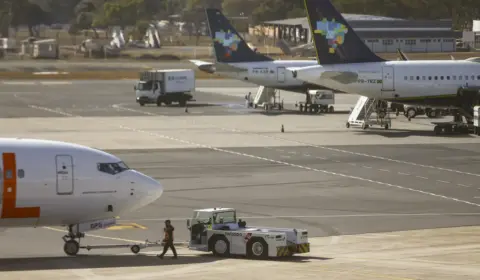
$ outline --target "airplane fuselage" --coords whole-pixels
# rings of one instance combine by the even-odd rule
[[[323,89],[326,87],[314,84],[294,78],[291,72],[286,69],[290,67],[305,67],[318,65],[316,60],[272,60],[274,61],[256,62],[234,63],[225,64],[223,63],[215,63],[215,74],[222,76],[226,76],[235,79],[267,87],[296,92],[304,93],[308,90]]]
[[[364,96],[407,104],[426,105],[437,107],[455,107],[453,100],[457,98],[457,94],[460,87],[480,87],[480,63],[472,61],[453,61],[449,60],[435,61],[418,61],[393,61],[328,65],[318,65],[297,69],[288,68],[296,78],[311,83],[350,93],[355,93]],[[338,76],[343,73],[350,73],[357,77],[349,79],[332,78],[332,73]]]
[[[150,203],[162,195],[162,189],[158,182],[149,177],[129,168],[118,158],[102,151],[78,145],[62,142],[38,140],[34,139],[20,139],[0,138],[0,227],[25,227],[69,225],[94,220],[110,219],[127,212],[133,211]]]

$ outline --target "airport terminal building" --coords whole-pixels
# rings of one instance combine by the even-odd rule
[[[356,32],[374,52],[382,53],[389,52],[396,52],[397,47],[406,52],[454,52],[456,48],[456,39],[462,38],[462,32],[453,30],[452,20],[409,20],[394,18],[377,16],[353,14],[342,14]],[[303,44],[310,42],[311,36],[309,24],[306,17],[264,22],[261,28],[265,34],[275,40],[284,39],[288,42]]]

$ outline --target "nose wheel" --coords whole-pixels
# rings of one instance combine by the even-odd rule
[[[78,242],[75,240],[69,240],[65,242],[64,247],[64,251],[67,255],[72,256],[76,256],[79,251],[80,247],[79,242]]]
[[[63,248],[65,253],[69,256],[75,256],[78,254],[80,247],[80,239],[84,237],[84,233],[78,232],[74,233],[72,229],[72,225],[71,224],[68,228],[69,230],[68,234],[62,237],[65,243]]]

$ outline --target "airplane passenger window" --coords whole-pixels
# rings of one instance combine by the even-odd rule
[[[475,76],[472,75],[471,78],[473,80],[475,80]]]
[[[406,76],[404,76],[404,80],[408,80],[408,77]]]
[[[412,76],[410,76],[410,80],[413,80],[415,78]]]
[[[426,80],[426,76],[422,76],[422,80]]]
[[[24,178],[25,174],[24,170],[23,169],[19,169],[17,172],[18,177],[20,178]]]
[[[448,79],[446,80],[450,80],[450,76],[445,77]]]
[[[126,170],[131,169],[123,162],[118,162],[116,163],[98,163],[97,165],[97,169],[101,172],[107,173],[113,175],[120,173]]]
[[[438,80],[438,76],[435,76],[434,79],[437,80]]]
[[[468,80],[468,76],[466,74],[465,76],[465,80]]]
[[[478,77],[477,75],[477,80],[480,80],[480,74]]]
[[[418,80],[420,80],[420,77],[418,76],[415,78]]]
[[[445,77],[441,76],[440,79],[443,80],[444,78]]]
[[[427,78],[430,80],[432,80],[432,77],[430,76]]]

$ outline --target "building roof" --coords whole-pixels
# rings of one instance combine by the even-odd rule
[[[404,19],[388,17],[378,16],[373,15],[351,14],[342,14],[343,17],[348,21],[359,21],[386,20],[404,20]],[[269,21],[264,22],[265,24],[286,25],[294,26],[295,25],[302,25],[306,24],[308,27],[308,22],[306,17],[302,17],[298,18],[294,18],[281,20]]]

